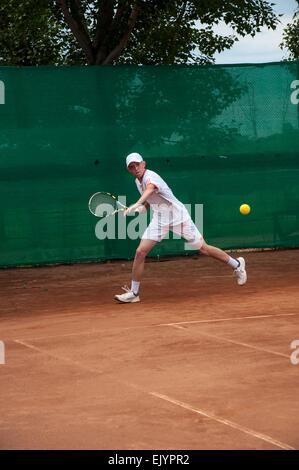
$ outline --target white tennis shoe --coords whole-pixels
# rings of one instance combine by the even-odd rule
[[[126,286],[125,286],[121,288],[126,292],[125,294],[115,295],[114,298],[119,301],[123,303],[130,303],[139,302],[140,300],[139,295],[135,295],[131,289],[130,289]]]
[[[247,274],[245,268],[245,261],[243,257],[240,257],[236,259],[238,260],[240,264],[239,267],[234,270],[235,273],[237,278],[238,285],[243,285],[246,283],[247,279]]]

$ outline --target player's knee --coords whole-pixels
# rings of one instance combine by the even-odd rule
[[[144,259],[146,257],[147,253],[148,252],[143,249],[139,247],[138,247],[136,251],[136,258],[140,259]]]
[[[208,256],[209,252],[209,247],[205,242],[199,250],[198,250],[200,254]]]

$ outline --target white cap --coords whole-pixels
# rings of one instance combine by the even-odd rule
[[[143,160],[142,156],[138,153],[130,153],[126,158],[126,162],[127,168],[131,162],[139,162],[143,161]]]

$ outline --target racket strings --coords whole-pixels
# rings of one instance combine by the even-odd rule
[[[89,207],[91,212],[95,215],[99,217],[106,217],[111,216],[124,209],[119,208],[117,201],[115,197],[107,193],[96,193],[91,199],[89,203]]]

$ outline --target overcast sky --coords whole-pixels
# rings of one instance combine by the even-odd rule
[[[280,19],[281,22],[275,31],[269,30],[265,28],[253,38],[251,36],[239,37],[239,41],[230,49],[219,54],[215,54],[216,64],[250,63],[273,62],[279,61],[287,57],[287,52],[280,49],[279,45],[282,41],[283,30],[287,23],[291,22],[292,18],[297,6],[296,0],[272,0],[271,3],[275,3],[274,11],[278,14],[284,14]],[[220,34],[231,34],[232,30],[224,24],[215,25],[214,31]]]

